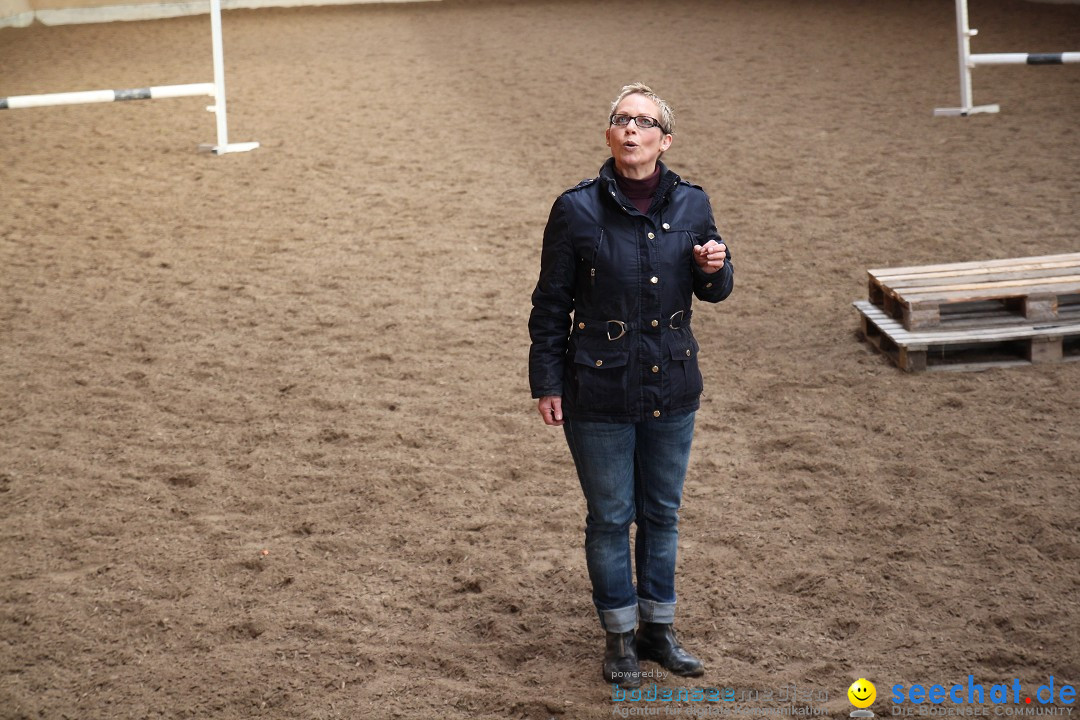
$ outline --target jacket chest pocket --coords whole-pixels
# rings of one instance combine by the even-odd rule
[[[584,412],[625,413],[628,406],[629,368],[630,350],[626,343],[613,343],[605,338],[581,336],[577,338],[577,344],[573,356],[573,380],[575,391],[575,406]]]
[[[698,363],[699,346],[694,336],[687,331],[677,333],[670,342],[668,349],[669,362],[668,375],[670,385],[669,398],[673,406],[679,406],[687,403],[698,397],[703,389],[703,380]]]
[[[686,229],[670,227],[666,236],[663,260],[665,266],[679,271],[686,266],[694,264],[693,256],[695,246],[707,242],[706,238],[691,229]]]
[[[595,287],[600,257],[605,238],[604,228],[599,227],[592,234],[575,240],[575,248],[578,258],[579,276],[588,287]]]

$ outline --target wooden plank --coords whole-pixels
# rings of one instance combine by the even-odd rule
[[[944,293],[965,291],[987,297],[1000,297],[998,290],[1010,291],[1013,296],[1033,292],[1030,288],[1035,288],[1048,293],[1069,294],[1080,293],[1080,276],[1067,276],[1069,277],[1020,278],[979,283],[962,283],[932,286],[924,289],[915,288],[889,287],[889,291],[900,296],[906,300],[923,296],[931,297]]]
[[[902,314],[903,326],[909,329],[940,326],[941,320],[941,311],[939,303],[931,306],[919,307],[914,307],[910,305],[903,306]]]
[[[931,302],[903,305],[891,297],[884,304],[884,310],[893,317],[903,321],[904,327],[912,331],[936,328],[957,328],[969,325],[985,326],[1014,324],[1019,318],[1035,322],[1067,322],[1080,319],[1080,303],[1072,302],[1073,298],[1080,301],[1080,295],[1032,295],[1027,296],[992,299],[972,299],[945,303]]]
[[[1044,277],[1053,278],[1071,277],[1080,281],[1080,262],[1068,273],[1059,267],[1019,270],[1019,269],[992,271],[986,269],[982,272],[950,273],[931,273],[924,276],[908,276],[892,279],[877,278],[881,286],[897,292],[913,288],[942,286],[960,280],[973,284]]]
[[[1051,321],[1057,318],[1058,304],[1058,298],[1055,294],[1050,296],[1030,296],[1023,299],[1022,306],[1022,313],[1026,319],[1038,321]]]
[[[1026,264],[1034,264],[1047,262],[1072,261],[1080,259],[1080,253],[1068,253],[1055,255],[997,259],[945,264],[872,269],[868,271],[872,276],[879,277],[889,275],[899,275],[928,272],[943,271],[953,271],[971,268],[990,267],[1007,267],[1017,263]]]
[[[1061,336],[1056,338],[1034,339],[1029,347],[1028,358],[1033,364],[1060,362],[1063,357],[1063,345]]]
[[[1002,311],[997,313],[975,313],[970,315],[963,313],[944,315],[941,323],[937,328],[958,330],[970,328],[979,328],[986,329],[994,327],[1006,327],[1015,326],[1018,321],[1026,321],[1038,325],[1053,323],[1061,325],[1072,325],[1079,321],[1080,319],[1075,313],[1069,314],[1063,313],[1059,310],[1058,316],[1050,319],[1022,317],[1015,313]]]
[[[864,339],[871,343],[879,352],[887,356],[893,362],[900,366],[899,350],[898,346],[889,339],[874,322],[873,320],[860,313],[862,335]]]
[[[949,290],[944,293],[919,293],[906,297],[901,301],[893,303],[901,307],[926,308],[932,305],[954,304],[960,302],[982,302],[986,300],[1008,300],[1013,297],[1018,301],[1028,296],[1045,296],[1052,295],[1067,298],[1075,293],[1057,293],[1057,288],[1051,285],[1033,285],[1025,290],[1013,287],[991,288],[980,293],[973,290]],[[1080,294],[1079,287],[1076,294]]]
[[[876,282],[875,278],[871,276],[868,285],[868,295],[870,302],[876,305],[883,305],[885,301],[885,293],[882,285]]]
[[[1065,322],[1034,323],[1022,318],[1017,318],[1008,323],[998,322],[989,326],[970,324],[964,327],[948,327],[929,330],[909,331],[897,320],[888,316],[879,308],[865,301],[857,301],[853,304],[859,311],[874,320],[882,330],[897,338],[913,342],[925,342],[938,340],[959,341],[966,338],[984,336],[993,339],[1006,339],[1036,335],[1050,335],[1054,334],[1071,335],[1080,332],[1080,320],[1075,319]]]
[[[1080,252],[1076,259],[1038,262],[1014,262],[1006,264],[977,263],[970,267],[931,270],[915,268],[908,272],[868,271],[878,281],[894,283],[942,278],[965,277],[979,277],[984,275],[1005,274],[1045,273],[1066,275],[1080,273]]]
[[[1001,368],[1018,367],[1031,365],[1030,361],[1022,359],[1012,360],[996,359],[981,362],[967,363],[949,363],[929,365],[926,371],[935,372],[978,372]]]
[[[941,306],[943,325],[958,326],[965,324],[980,324],[984,326],[1013,323],[1021,318],[1037,323],[1053,322],[1063,324],[1080,321],[1080,305],[1064,303],[1062,299],[1069,296],[1048,296],[1035,295],[1027,297],[983,302],[960,303]]]
[[[1009,326],[973,327],[958,329],[946,328],[930,330],[911,331],[905,328],[901,323],[885,314],[881,309],[866,301],[856,301],[852,304],[864,315],[872,321],[880,331],[886,334],[899,345],[929,345],[952,344],[964,342],[999,342],[1037,337],[1059,337],[1080,335],[1080,321],[1043,323],[1034,323],[1021,319]]]
[[[927,366],[927,352],[925,348],[919,349],[904,346],[900,346],[899,357],[899,363],[900,368],[908,372],[917,372],[926,370]]]

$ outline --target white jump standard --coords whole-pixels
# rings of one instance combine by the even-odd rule
[[[971,54],[970,38],[978,34],[978,31],[969,27],[967,7],[967,0],[956,0],[956,8],[961,101],[961,106],[956,108],[937,108],[934,112],[935,116],[967,116],[977,113],[997,113],[1001,109],[997,104],[974,106],[972,92],[971,70],[977,66],[1018,64],[1037,65],[1052,65],[1072,63],[1080,63],[1080,52],[1036,53],[999,53]]]
[[[208,150],[218,155],[228,153],[249,151],[259,147],[259,142],[229,143],[228,137],[220,9],[220,0],[211,0],[211,22],[213,54],[214,82],[163,86],[118,90],[100,90],[17,96],[0,98],[0,109],[11,109],[135,100],[203,96],[214,97],[214,104],[206,108],[216,115],[217,143],[200,145],[200,150]]]

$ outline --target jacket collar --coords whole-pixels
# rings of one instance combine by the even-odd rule
[[[652,207],[656,207],[665,200],[670,191],[681,179],[676,173],[668,169],[664,162],[657,160],[660,171],[660,178],[653,201]],[[602,166],[598,174],[599,178],[604,182],[609,192],[615,194],[620,204],[629,209],[634,208],[633,204],[626,198],[618,188],[615,178],[615,167],[614,158],[609,157]]]

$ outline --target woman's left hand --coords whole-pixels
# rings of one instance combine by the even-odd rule
[[[718,243],[714,240],[711,240],[704,245],[699,245],[694,247],[694,259],[701,270],[707,273],[714,273],[721,269],[726,259],[726,245],[722,243]]]

